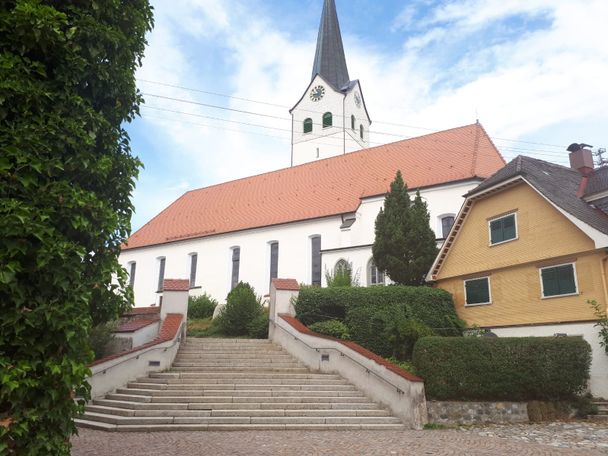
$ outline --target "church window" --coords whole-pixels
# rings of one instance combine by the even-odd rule
[[[326,112],[323,116],[323,128],[325,128],[333,126],[333,116],[331,112]]]
[[[308,118],[304,120],[303,125],[303,130],[304,134],[311,133],[313,130],[313,120],[310,118]]]
[[[271,242],[270,245],[270,282],[273,279],[278,277],[278,272],[279,250],[279,242]]]
[[[442,217],[441,218],[441,226],[442,238],[445,239],[447,238],[452,227],[454,223],[455,219],[454,215],[446,215]]]
[[[363,141],[364,137],[364,127],[361,123],[360,128],[360,137]]]
[[[198,260],[198,254],[196,253],[192,253],[189,255],[190,259],[190,288],[192,288],[196,287],[197,264]]]
[[[165,257],[161,257],[157,259],[158,263],[158,281],[157,288],[158,292],[163,291],[164,285],[165,267],[166,263],[166,259]]]
[[[336,264],[334,270],[334,274],[337,275],[343,275],[347,274],[350,268],[350,267],[347,261],[343,259],[340,259]]]
[[[231,289],[234,289],[237,285],[239,281],[240,257],[240,247],[234,247],[232,250],[232,264],[231,285]]]
[[[315,236],[311,238],[312,258],[312,278],[311,282],[313,286],[321,286],[322,271],[321,256],[321,236]]]
[[[351,115],[351,129],[354,130],[356,129],[356,124],[355,126],[356,120],[356,119],[354,115]]]
[[[368,286],[381,285],[385,285],[385,277],[384,272],[379,270],[374,263],[373,258],[368,261]]]
[[[134,287],[136,270],[136,263],[137,262],[133,261],[129,263],[129,287],[132,288]]]

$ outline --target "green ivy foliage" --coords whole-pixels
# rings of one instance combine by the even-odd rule
[[[410,199],[408,188],[402,177],[401,171],[397,171],[395,179],[390,186],[390,191],[386,196],[383,208],[377,216],[375,224],[375,240],[372,248],[374,263],[381,270],[386,271],[387,275],[396,283],[404,285],[424,285],[426,275],[438,252],[436,244],[435,234],[430,227],[430,217],[426,202],[422,200],[418,190],[414,199]]]
[[[424,379],[427,398],[437,400],[525,401],[536,400],[569,400],[583,392],[587,383],[591,361],[591,347],[582,337],[549,337],[503,338],[472,337],[454,338],[426,337],[419,340],[414,347],[413,360],[417,374]]]
[[[61,456],[70,454],[70,436],[76,431],[72,420],[83,408],[83,400],[89,396],[87,363],[93,358],[87,340],[91,326],[114,319],[130,307],[130,291],[125,287],[126,273],[117,262],[121,243],[128,237],[133,208],[130,199],[141,162],[130,153],[129,138],[122,125],[136,117],[141,97],[136,89],[134,72],[141,63],[145,46],[145,34],[152,27],[152,10],[147,0],[0,0],[0,221],[0,455]]]

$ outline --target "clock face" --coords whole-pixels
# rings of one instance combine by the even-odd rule
[[[325,92],[325,88],[320,85],[313,88],[310,93],[310,98],[313,102],[317,102],[321,100],[324,96]]]
[[[355,92],[354,97],[356,105],[359,109],[361,106],[361,104],[362,102],[360,94],[357,92]]]

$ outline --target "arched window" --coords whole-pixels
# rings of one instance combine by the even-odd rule
[[[363,141],[364,137],[364,127],[361,123],[360,128],[360,137]]]
[[[309,133],[311,133],[313,130],[313,120],[310,118],[308,118],[304,120],[303,125],[303,130],[304,134]]]
[[[333,116],[331,112],[325,112],[327,113],[323,114],[323,128],[325,128],[333,126]]]
[[[379,270],[374,263],[373,258],[368,261],[368,286],[383,285],[385,284],[385,277],[384,272]]]
[[[350,266],[346,260],[342,259],[340,259],[336,264],[334,268],[334,273],[337,275],[346,273],[350,268]]]
[[[354,130],[356,129],[356,124],[355,126],[356,119],[354,115],[351,115],[351,129]]]

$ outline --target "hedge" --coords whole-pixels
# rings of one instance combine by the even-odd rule
[[[591,360],[591,348],[585,340],[579,337],[480,338],[473,337],[427,337],[419,340],[414,348],[413,359],[417,374],[424,378],[427,398],[437,400],[486,400],[493,401],[568,400],[583,392],[588,379]]]
[[[332,288],[303,287],[300,291],[295,307],[297,318],[308,326],[315,323],[327,320],[341,320],[348,326],[353,341],[381,356],[392,356],[394,350],[390,340],[391,325],[410,319],[419,321],[429,327],[438,335],[460,335],[465,324],[457,318],[453,303],[452,296],[444,290],[425,287],[397,286],[385,287],[354,287]]]

